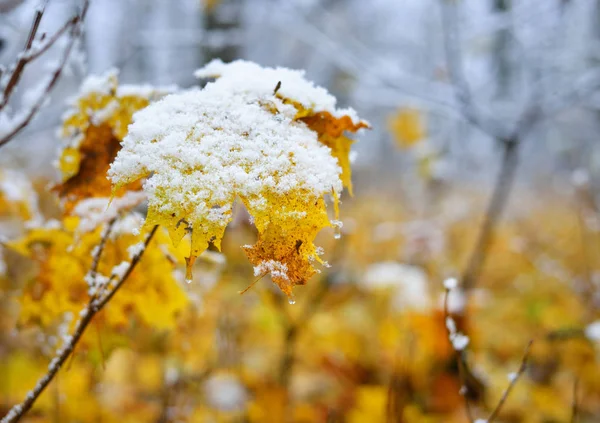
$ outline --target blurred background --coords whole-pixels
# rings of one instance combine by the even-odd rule
[[[519,366],[528,340],[535,339],[528,366],[495,422],[599,422],[600,413],[600,0],[91,0],[84,31],[44,109],[18,137],[0,150],[3,236],[15,239],[27,233],[26,221],[42,222],[60,216],[57,202],[46,187],[60,179],[54,165],[62,141],[55,135],[68,103],[86,76],[118,68],[120,83],[190,86],[199,85],[192,72],[212,59],[247,59],[263,65],[305,69],[307,78],[329,89],[341,107],[353,107],[373,128],[357,135],[353,168],[354,198],[344,194],[340,215],[345,227],[339,241],[326,229],[318,240],[331,267],[298,289],[293,307],[264,280],[242,297],[236,293],[252,282],[252,270],[238,246],[252,242],[254,234],[242,215],[231,224],[221,255],[202,260],[193,285],[179,285],[193,307],[161,329],[154,322],[132,319],[97,329],[105,343],[90,340],[26,421],[123,421],[468,422],[464,398],[471,400],[475,418],[487,419]],[[44,347],[65,320],[21,322],[22,296],[38,277],[25,259],[7,251],[1,269],[4,276],[0,346],[0,414],[19,399],[43,372],[51,351]],[[0,65],[10,66],[26,41],[36,1],[0,0]],[[12,111],[31,104],[31,89],[60,59],[65,43],[58,43],[29,67],[11,101]],[[450,295],[450,310],[470,342],[459,365],[445,332],[442,281],[449,276],[459,277],[461,288]],[[79,0],[50,0],[39,31],[52,33],[82,7]]]

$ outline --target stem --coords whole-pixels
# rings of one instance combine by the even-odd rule
[[[488,423],[492,423],[497,417],[510,394],[520,377],[526,369],[527,362],[530,354],[531,347],[533,343],[533,340],[530,340],[526,347],[519,369],[516,375],[511,379],[510,383],[507,388],[504,392],[499,402],[488,419],[487,420]]]
[[[452,334],[447,322],[452,318],[449,311],[449,299],[450,289],[446,288],[445,291],[443,307],[444,323],[447,334],[447,338],[450,344],[450,347],[454,353],[458,368],[460,382],[461,380],[462,389],[467,389],[466,366],[466,361],[462,351],[457,351],[454,347],[451,338]],[[474,419],[469,397],[469,391],[461,393],[464,399],[465,405],[465,411],[469,422],[474,423]]]
[[[158,226],[155,226],[146,238],[143,249],[137,255],[133,257],[127,270],[120,280],[114,286],[104,297],[98,298],[92,297],[88,303],[79,313],[80,319],[77,323],[73,333],[68,339],[68,341],[57,353],[55,357],[48,366],[48,372],[42,377],[38,381],[35,386],[21,403],[13,406],[0,423],[13,423],[18,422],[33,405],[40,395],[53,379],[64,364],[73,352],[75,347],[93,318],[107,303],[115,294],[127,279],[141,259],[147,247],[157,230]]]

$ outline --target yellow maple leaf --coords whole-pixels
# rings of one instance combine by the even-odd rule
[[[148,86],[118,85],[118,74],[112,70],[103,75],[89,77],[82,85],[81,92],[75,100],[63,120],[61,136],[67,141],[60,154],[57,164],[62,176],[62,182],[53,188],[64,201],[64,213],[70,213],[77,203],[83,199],[98,197],[110,197],[112,189],[110,181],[105,177],[110,165],[121,147],[120,142],[126,134],[134,113],[167,93],[168,89],[155,89]],[[141,183],[136,181],[114,195],[120,196],[127,190],[141,190]]]
[[[219,74],[217,81],[209,84],[202,90],[192,90],[169,96],[137,113],[109,174],[117,189],[144,177],[148,178],[143,188],[150,198],[146,226],[165,225],[176,245],[188,233],[192,234],[188,267],[211,243],[218,248],[231,215],[233,200],[240,198],[253,218],[259,233],[258,243],[245,249],[257,276],[270,273],[273,281],[290,297],[293,286],[304,284],[316,271],[312,263],[320,261],[313,240],[322,228],[332,225],[328,219],[324,196],[332,194],[336,205],[343,186],[342,177],[349,186],[350,176],[348,154],[350,141],[341,134],[346,130],[355,131],[368,124],[358,120],[353,111],[335,109],[335,100],[325,90],[306,81],[301,72],[284,69],[263,68],[251,63],[238,61],[228,65],[214,61],[197,76]]]

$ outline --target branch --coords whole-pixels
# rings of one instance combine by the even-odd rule
[[[85,0],[81,14],[75,16],[68,21],[43,45],[34,51],[32,49],[32,44],[43,13],[43,9],[37,12],[25,50],[21,53],[18,61],[4,90],[0,104],[0,111],[6,106],[13,91],[20,79],[26,65],[43,54],[70,28],[71,40],[65,49],[61,60],[57,68],[52,74],[42,93],[29,111],[24,114],[14,126],[11,130],[4,134],[0,135],[0,147],[7,143],[29,124],[42,107],[48,98],[50,93],[58,82],[70,56],[72,50],[76,42],[81,35],[81,26],[87,12],[89,5],[89,0]]]
[[[3,91],[1,100],[0,101],[0,111],[5,107],[9,100],[20,79],[26,64],[30,61],[27,56],[27,52],[29,52],[33,44],[35,38],[48,1],[46,0],[37,8],[34,18],[25,46],[24,50],[20,55],[16,63],[9,79]]]
[[[448,71],[451,83],[454,87],[455,92],[455,96],[460,106],[464,118],[474,126],[495,139],[502,137],[495,123],[481,116],[480,112],[475,107],[470,88],[468,83],[464,75],[462,55],[459,47],[460,43],[460,32],[458,26],[458,20],[456,2],[451,0],[442,0],[442,20],[444,48]]]
[[[450,315],[448,306],[448,302],[450,291],[456,287],[457,283],[456,279],[451,278],[444,282],[445,289],[444,304],[444,317],[449,341],[456,352],[456,357],[459,368],[459,375],[464,388],[466,384],[465,372],[466,368],[466,363],[464,359],[464,348],[458,349],[455,343],[455,336],[462,336],[456,329],[454,321]],[[488,419],[483,420],[488,423],[492,423],[496,419],[509,396],[522,374],[525,372],[533,340],[530,340],[527,345],[517,373],[510,378],[510,383]],[[471,423],[475,421],[473,416],[469,399],[466,391],[464,394],[467,417]]]
[[[502,408],[514,387],[518,381],[520,377],[526,369],[527,363],[530,353],[531,347],[533,343],[533,340],[530,340],[527,345],[520,366],[516,375],[513,375],[507,388],[504,392],[499,402],[488,419],[487,418],[487,423],[492,423],[498,416]]]
[[[92,296],[87,305],[79,312],[80,319],[77,323],[72,335],[67,338],[66,344],[58,350],[56,355],[49,364],[47,373],[42,377],[38,381],[34,388],[29,392],[21,403],[13,406],[0,423],[14,423],[19,421],[30,408],[53,379],[63,365],[71,355],[84,332],[93,318],[108,302],[120,288],[130,275],[142,257],[146,249],[157,230],[158,226],[155,226],[146,238],[144,242],[144,248],[136,255],[132,259],[126,271],[109,292],[102,297],[97,298]],[[110,232],[106,230],[99,246],[99,251],[95,254],[99,257],[104,244]]]

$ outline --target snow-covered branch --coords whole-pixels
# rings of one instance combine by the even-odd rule
[[[18,56],[16,61],[0,79],[0,147],[12,140],[16,135],[28,125],[47,101],[51,92],[59,80],[77,40],[80,38],[82,30],[81,26],[89,6],[89,0],[85,0],[81,12],[70,19],[55,33],[48,38],[43,34],[37,38],[39,25],[44,14],[47,1],[43,3],[36,11],[30,32],[24,49]],[[13,93],[19,83],[27,65],[44,54],[68,31],[69,39],[58,64],[54,70],[41,82],[32,105],[16,112],[11,117],[6,110]]]
[[[72,334],[65,337],[63,346],[57,351],[56,355],[49,364],[47,373],[40,378],[33,389],[28,393],[22,402],[12,407],[0,422],[1,423],[14,423],[20,420],[33,405],[40,395],[53,379],[66,361],[73,353],[78,342],[95,315],[107,304],[125,282],[141,259],[146,249],[159,227],[155,226],[145,239],[143,246],[131,259],[128,265],[119,270],[118,279],[111,287],[105,286],[108,290],[103,293],[92,294],[88,303],[79,313],[80,318]],[[92,269],[92,273],[96,273],[97,266],[102,254],[103,248],[110,234],[111,223],[109,223],[103,235],[99,245],[94,251]]]

